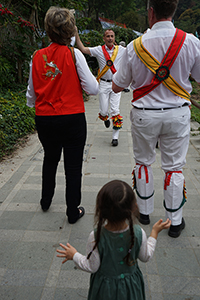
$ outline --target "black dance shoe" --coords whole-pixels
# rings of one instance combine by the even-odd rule
[[[109,119],[105,121],[104,120],[104,124],[106,128],[109,128],[110,126],[110,120]]]
[[[113,139],[111,143],[113,147],[114,146],[118,146],[118,139]]]
[[[183,218],[182,219],[182,223],[179,225],[171,225],[169,229],[168,234],[170,237],[176,238],[180,236],[181,232],[185,227],[185,222]]]
[[[149,215],[141,214],[140,212],[139,221],[140,223],[144,225],[146,225],[150,224],[150,220]]]

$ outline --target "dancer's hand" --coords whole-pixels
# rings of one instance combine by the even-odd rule
[[[60,245],[64,250],[61,250],[57,249],[56,251],[61,254],[56,255],[58,256],[56,257],[66,258],[61,262],[64,263],[69,260],[73,260],[73,258],[74,254],[78,251],[75,248],[68,243],[66,244],[68,245],[63,245],[61,242]]]

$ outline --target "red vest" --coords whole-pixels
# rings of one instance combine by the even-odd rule
[[[33,84],[35,93],[37,98],[35,103],[36,115],[43,116],[64,115],[81,113],[85,112],[82,90],[71,52],[67,46],[53,43],[48,47],[37,51],[33,58],[32,71]]]

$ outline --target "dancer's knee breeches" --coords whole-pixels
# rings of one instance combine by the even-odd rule
[[[181,209],[184,204],[185,203],[187,198],[186,195],[186,190],[184,177],[181,170],[177,171],[170,171],[165,173],[164,186],[164,206],[167,212],[172,213],[176,212]]]

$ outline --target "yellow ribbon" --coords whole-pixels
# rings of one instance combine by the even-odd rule
[[[134,48],[137,55],[140,59],[146,66],[149,69],[155,74],[156,74],[156,71],[160,65],[160,62],[152,56],[144,46],[143,47],[142,40],[142,36],[140,36],[140,37],[134,40],[133,43]],[[169,77],[161,82],[172,92],[177,95],[190,101],[190,95],[185,89],[181,87],[171,75],[169,75]]]

